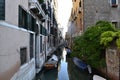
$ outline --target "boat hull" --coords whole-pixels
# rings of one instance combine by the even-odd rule
[[[102,77],[97,75],[93,75],[93,80],[106,80],[106,79]]]
[[[87,69],[87,64],[82,61],[76,57],[74,57],[73,60],[74,64],[79,68],[83,70]]]

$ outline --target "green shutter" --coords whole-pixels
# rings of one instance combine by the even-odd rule
[[[5,20],[5,0],[0,0],[0,20]]]
[[[44,35],[45,36],[49,35],[47,33],[47,32],[46,28],[41,25],[40,28],[40,34]]]

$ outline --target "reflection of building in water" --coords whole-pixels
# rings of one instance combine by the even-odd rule
[[[69,80],[68,67],[68,63],[66,61],[66,52],[65,48],[63,49],[62,58],[60,64],[58,67],[58,72],[59,70],[58,75],[58,80]]]
[[[39,76],[38,80],[40,79],[41,80],[57,80],[58,76],[58,70],[56,69],[51,70],[44,71],[44,73]]]
[[[66,61],[66,53],[67,55],[66,50],[64,47],[62,55],[62,60],[65,61]]]
[[[68,63],[68,68],[69,80],[91,80],[92,76],[88,74],[88,72],[80,70],[77,66],[75,66],[71,58],[68,58],[66,59]]]
[[[58,80],[69,80],[68,67],[68,63],[66,63],[66,62],[61,60],[60,71],[59,69],[58,76]]]
[[[75,68],[74,69],[73,64],[71,60],[72,59],[67,58],[68,66],[68,68],[69,80],[77,80],[75,76],[72,76],[77,74],[73,72]]]

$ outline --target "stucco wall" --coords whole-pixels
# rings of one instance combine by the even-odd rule
[[[111,49],[111,47],[107,49],[106,52],[106,56],[107,70],[107,75],[113,80],[119,80],[120,74],[119,76],[120,71],[119,73],[120,68],[119,64],[120,64],[119,60],[120,62],[119,58],[120,60],[120,52],[117,48],[113,47]]]
[[[35,68],[35,59],[32,59],[31,61],[24,65],[19,69],[17,73],[15,73],[15,75],[9,80],[32,80],[35,76],[36,73]]]
[[[72,15],[71,16],[73,23],[74,21],[75,26],[74,26],[76,30],[74,35],[79,33],[80,32],[84,31],[83,30],[83,0],[77,0],[73,2]],[[80,1],[81,3],[81,8],[80,5]],[[80,11],[80,12],[79,13],[79,11]],[[72,24],[71,23],[71,25],[72,25]],[[74,32],[73,31],[73,33],[74,33]]]
[[[10,80],[10,79],[13,75],[14,74],[19,70],[20,66],[20,48],[23,47],[27,47],[27,55],[29,52],[29,33],[28,33],[25,31],[21,31],[20,29],[16,29],[9,27],[4,26],[0,26],[0,80]]]
[[[18,16],[19,10],[19,5],[20,5],[24,8],[22,9],[28,10],[28,0],[5,0],[5,21],[6,21],[17,26],[18,26],[18,20],[19,14]]]
[[[89,26],[90,26],[96,23],[97,21],[102,20],[107,20],[111,22],[113,21],[117,21],[120,27],[120,15],[119,17],[120,9],[120,0],[118,0],[118,6],[119,7],[115,8],[112,7],[110,1],[112,0],[83,0],[84,2],[84,25],[85,29]]]

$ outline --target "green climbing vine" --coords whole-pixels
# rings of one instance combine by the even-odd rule
[[[110,32],[106,33],[103,32],[109,31],[115,31],[115,29],[110,22],[104,21],[98,21],[95,25],[88,27],[86,31],[80,36],[74,39],[73,49],[73,53],[72,56],[76,56],[83,60],[92,66],[92,67],[97,68],[101,67],[105,67],[105,47],[104,47],[101,45],[104,41],[105,40],[109,42],[113,40],[111,36],[113,36],[115,35],[111,32],[111,35]],[[109,34],[110,38],[109,36],[109,38],[105,39],[104,39],[101,42],[101,34],[104,33],[104,35],[102,35],[103,39],[104,37],[105,35],[106,37],[108,33]],[[107,45],[107,43],[104,44]]]
[[[110,46],[112,42],[116,42],[117,47],[120,48],[120,31],[114,31],[116,32],[112,31],[107,31],[103,33],[102,32],[101,37],[100,44],[102,44],[106,47],[109,47],[109,44]]]

